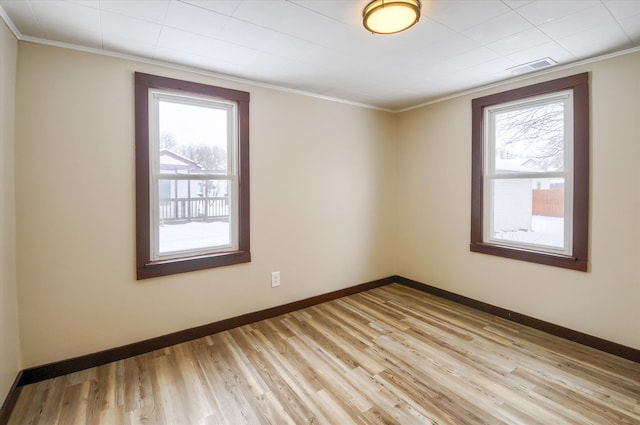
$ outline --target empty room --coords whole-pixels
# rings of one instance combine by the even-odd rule
[[[241,424],[640,424],[640,0],[0,0],[0,424],[164,424],[168,425]]]

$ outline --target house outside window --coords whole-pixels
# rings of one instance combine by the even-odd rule
[[[472,223],[471,251],[479,252],[585,271],[587,266],[588,210],[588,74],[574,76],[476,99],[472,101],[473,117]]]
[[[137,267],[139,279],[246,262],[250,261],[249,240],[248,93],[234,90],[137,73],[136,78],[137,250]]]

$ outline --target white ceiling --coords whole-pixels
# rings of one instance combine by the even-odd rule
[[[452,94],[514,77],[508,69],[521,64],[548,57],[563,65],[640,46],[640,0],[423,0],[421,21],[406,32],[393,35],[372,35],[361,26],[361,14],[367,0],[0,0],[0,12],[20,40],[59,43],[130,55],[187,66],[243,79],[392,110],[401,110]]]

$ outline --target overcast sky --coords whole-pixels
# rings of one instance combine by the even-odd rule
[[[219,109],[208,108],[194,105],[190,105],[161,101],[160,104],[160,136],[166,132],[173,134],[178,144],[207,144],[216,145],[226,150],[227,146],[226,116],[227,111]]]

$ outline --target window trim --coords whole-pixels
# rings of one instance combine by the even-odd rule
[[[471,199],[471,251],[581,271],[587,271],[588,263],[589,179],[589,73],[582,73],[486,96],[472,100],[472,176]],[[573,207],[572,252],[571,256],[515,248],[485,242],[483,238],[484,214],[484,163],[485,145],[484,112],[486,107],[563,91],[573,90]]]
[[[135,150],[136,172],[136,258],[137,280],[243,263],[251,261],[250,245],[249,182],[249,108],[250,94],[247,92],[136,72],[135,77]],[[237,120],[238,142],[236,164],[239,190],[238,199],[238,250],[153,261],[151,253],[151,206],[150,183],[150,164],[149,93],[150,89],[165,90],[187,95],[212,97],[236,103],[238,115]]]

